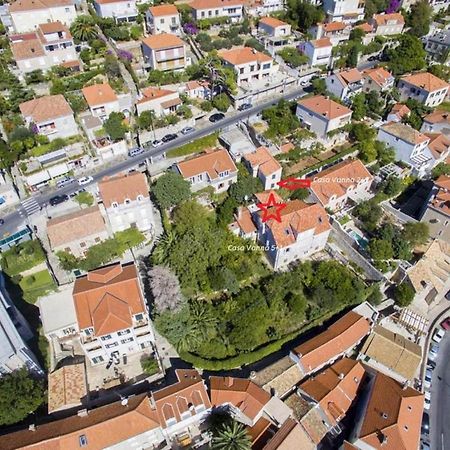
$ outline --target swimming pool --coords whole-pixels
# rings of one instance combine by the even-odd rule
[[[364,249],[366,248],[368,244],[368,240],[363,237],[353,230],[349,232],[349,234],[356,242],[360,247]]]

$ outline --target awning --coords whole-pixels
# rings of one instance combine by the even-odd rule
[[[176,106],[182,104],[182,102],[180,98],[174,98],[176,99],[165,101],[167,102],[162,102],[161,105],[163,109],[168,109],[171,107]]]

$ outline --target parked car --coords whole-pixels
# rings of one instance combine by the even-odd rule
[[[430,445],[426,442],[421,442],[420,450],[430,450]]]
[[[93,181],[93,177],[91,176],[86,176],[88,177],[83,177],[79,179],[78,178],[78,183],[80,186],[89,184],[90,183]]]
[[[432,379],[432,370],[428,369],[427,369],[425,373],[424,382],[424,387],[427,391],[430,388]]]
[[[423,435],[428,436],[429,434],[429,417],[428,413],[424,412],[422,417],[421,432]]]
[[[380,57],[380,55],[378,54],[376,55],[370,56],[368,59],[368,61],[373,62],[373,61],[377,61]]]
[[[428,410],[430,409],[431,401],[431,393],[428,391],[426,391],[424,397],[424,407],[427,411]]]
[[[51,206],[55,206],[69,200],[69,196],[67,195],[57,195],[51,198],[50,197],[49,203]]]
[[[247,110],[252,108],[252,104],[250,103],[245,103],[241,105],[238,108],[239,111],[242,111]]]
[[[439,345],[437,344],[431,344],[429,352],[429,354],[428,358],[432,361],[433,361],[436,359],[439,349]]]
[[[183,128],[180,132],[184,135],[191,133],[195,131],[195,128],[193,127],[187,127]]]
[[[162,142],[165,143],[169,142],[178,138],[178,135],[174,133],[171,133],[166,135],[162,138]]]
[[[450,290],[445,294],[445,298],[448,300],[450,300]]]
[[[4,224],[5,222],[3,221],[5,220],[0,218],[0,226]]]
[[[73,178],[65,177],[57,181],[56,186],[59,188],[61,188],[65,186],[74,183],[76,180]]]
[[[436,366],[436,363],[434,361],[428,360],[427,363],[427,369],[434,370]]]
[[[217,122],[225,118],[225,115],[222,113],[215,113],[209,117],[209,121],[213,123]]]
[[[151,143],[152,147],[156,148],[161,146],[165,143],[163,141],[159,140],[155,140]]]
[[[440,328],[436,330],[435,331],[432,337],[432,340],[437,343],[441,343],[440,342],[445,335],[445,330],[444,330],[441,328]]]
[[[134,148],[130,149],[128,153],[129,157],[133,157],[141,154],[144,153],[144,149],[139,147]]]
[[[70,198],[72,198],[83,192],[85,192],[85,190],[86,189],[82,188],[80,189],[79,189],[75,191],[70,194],[69,195]]]
[[[450,318],[446,318],[445,320],[440,323],[440,326],[445,330],[449,330],[450,328]]]

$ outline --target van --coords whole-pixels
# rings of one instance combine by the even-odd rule
[[[130,149],[128,153],[129,158],[130,157],[133,157],[141,154],[144,153],[144,149],[139,147],[135,147],[137,148]]]

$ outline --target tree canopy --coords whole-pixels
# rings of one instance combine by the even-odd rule
[[[158,204],[163,210],[179,204],[190,197],[190,185],[188,181],[184,180],[182,176],[174,172],[167,172],[167,173],[158,178],[152,187],[152,191]]]
[[[104,122],[103,127],[105,131],[113,141],[118,141],[123,140],[128,130],[128,128],[124,122],[125,117],[123,113],[119,112],[111,112],[107,120]]]
[[[401,75],[407,72],[423,69],[426,65],[426,53],[420,40],[416,36],[409,34],[402,34],[399,39],[399,45],[392,49],[387,50],[387,54],[389,61],[388,65],[390,70],[392,71],[394,75]]]
[[[416,3],[412,4],[408,16],[406,22],[409,27],[408,33],[419,38],[428,34],[430,27],[431,17],[433,12],[432,8],[427,0],[421,0]]]

